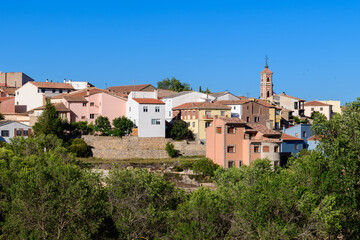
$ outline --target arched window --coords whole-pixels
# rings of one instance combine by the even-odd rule
[[[267,82],[270,82],[270,80],[268,76],[267,78]]]

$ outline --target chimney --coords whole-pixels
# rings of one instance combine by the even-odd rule
[[[66,78],[64,78],[64,83],[66,83]]]
[[[46,78],[46,82],[49,82],[48,78],[47,80]]]
[[[86,89],[87,93],[87,96],[89,96],[90,88],[90,84],[87,84],[87,91]]]

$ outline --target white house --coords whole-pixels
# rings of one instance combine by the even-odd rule
[[[328,120],[330,120],[332,116],[332,105],[317,101],[309,101],[311,102],[307,102],[304,104],[305,110],[305,116],[311,117],[312,113],[314,112],[318,112],[324,114]]]
[[[214,102],[222,105],[229,106],[231,107],[231,117],[234,118],[241,118],[242,114],[243,106],[244,103],[250,101],[247,99],[243,99],[245,100],[221,100],[219,101],[217,100]]]
[[[46,103],[46,99],[50,98],[63,93],[68,93],[74,90],[73,86],[71,84],[67,83],[43,82],[34,82],[30,81],[32,82],[28,82],[18,89],[15,94],[15,109],[17,109],[17,112],[25,112],[38,107],[42,106]]]
[[[166,121],[170,122],[173,118],[173,113],[172,109],[185,103],[194,102],[212,102],[216,98],[212,96],[207,94],[194,91],[183,91],[185,92],[181,92],[170,95],[166,97],[162,98],[162,100],[165,104],[165,117]]]
[[[304,104],[305,100],[291,96],[287,95],[284,92],[278,95],[275,94],[267,98],[269,100],[279,106],[286,109],[293,111],[293,115],[296,116],[300,116],[300,117],[304,116]]]
[[[126,106],[126,114],[129,119],[131,119],[138,129],[138,137],[165,137],[165,103],[157,98],[157,91],[147,92],[134,91],[130,92]]]
[[[25,137],[26,138],[31,135],[32,129],[30,126],[14,121],[5,120],[1,120],[0,123],[0,141],[10,142],[10,139],[14,137],[21,136]]]
[[[216,100],[237,100],[241,99],[239,98],[233,94],[227,91],[223,92],[218,92],[210,94],[211,96],[216,98]]]

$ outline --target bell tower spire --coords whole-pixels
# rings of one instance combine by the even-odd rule
[[[273,86],[272,77],[273,73],[268,69],[268,64],[267,62],[268,58],[266,54],[265,59],[266,60],[265,69],[259,74],[261,75],[260,92],[260,99],[266,99],[273,95]]]

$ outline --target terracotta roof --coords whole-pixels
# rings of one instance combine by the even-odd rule
[[[299,138],[283,133],[281,137],[282,140],[287,141],[303,141],[303,139]]]
[[[69,102],[89,102],[84,98],[86,97],[80,96],[64,96],[64,99]]]
[[[222,120],[227,124],[241,124],[239,123],[243,124],[247,124],[245,123],[247,122],[239,118],[230,118],[226,117],[228,118],[221,118],[221,120]]]
[[[140,104],[165,104],[164,102],[158,99],[146,98],[134,98],[132,99]]]
[[[55,103],[53,104],[57,111],[60,112],[70,112],[70,109],[66,107],[63,103]],[[33,112],[35,110],[43,110],[45,109],[45,105],[37,108],[35,108],[33,109],[28,112]]]
[[[16,97],[0,97],[0,102],[2,102],[10,99],[14,99]]]
[[[279,96],[283,96],[297,100],[301,101],[305,101],[305,100],[295,97],[288,95],[287,96],[284,92],[278,95]]]
[[[207,102],[189,102],[191,103],[186,103],[173,108],[173,110],[188,109],[219,109],[230,110],[231,108],[232,107],[225,106],[220,104]]]
[[[163,89],[159,89],[157,90],[158,92],[158,98],[160,99],[165,97],[170,96],[177,93],[177,92],[169,90]]]
[[[303,105],[306,106],[331,106],[331,105],[317,101],[309,101],[311,102],[307,102]]]
[[[5,92],[9,95],[15,95],[16,90],[20,88],[10,87],[0,87],[0,89],[4,92]]]
[[[130,93],[132,91],[140,91],[146,88],[147,87],[151,86],[154,87],[150,84],[141,84],[137,85],[132,85],[118,86],[108,87],[107,90],[112,91],[123,93],[123,92]],[[154,89],[156,89],[155,86]]]
[[[50,98],[51,99],[61,99],[67,96],[82,96],[84,97],[89,95],[93,95],[99,93],[106,93],[112,95],[112,96],[120,98],[126,101],[126,98],[120,96],[116,93],[110,92],[107,90],[102,89],[95,87],[91,87],[88,89],[83,89],[75,91],[68,93],[61,94]]]
[[[266,68],[260,73],[273,73],[267,68]]]
[[[260,124],[248,123],[246,125],[248,126],[254,130],[255,130],[264,134],[265,135],[280,135],[278,136],[282,135],[278,132],[269,128],[264,125]]]
[[[309,141],[320,141],[323,136],[317,136],[315,135],[307,139]]]
[[[61,89],[74,89],[72,85],[68,83],[64,83],[50,82],[28,82],[39,88],[44,88]]]
[[[241,105],[251,100],[245,99],[243,100],[216,100],[215,103],[225,105]]]
[[[259,99],[254,102],[256,102],[266,107],[273,108],[275,108],[281,110],[282,108],[272,104],[263,100]]]
[[[240,100],[244,100],[248,98],[245,96],[237,96]]]

